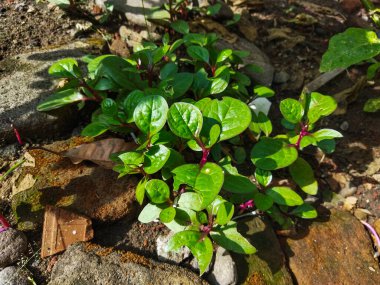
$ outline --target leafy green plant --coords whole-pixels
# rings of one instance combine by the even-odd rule
[[[376,32],[368,29],[360,28],[348,28],[345,32],[337,34],[330,39],[328,50],[323,55],[320,67],[320,71],[325,72],[331,71],[337,68],[347,68],[353,65],[365,62],[369,62],[370,64],[367,71],[367,76],[368,80],[373,80],[380,67],[380,63],[374,58],[380,54],[380,40]],[[371,1],[367,0],[362,0],[363,5],[369,13],[371,18],[377,27],[380,28],[380,19],[378,13],[378,9],[375,8]],[[380,97],[369,99],[365,104],[363,110],[366,112],[375,112],[380,110]]]
[[[185,33],[184,37],[172,42],[167,34],[163,37],[162,44],[146,43],[134,47],[134,52],[128,59],[110,55],[81,58],[87,65],[87,74],[83,73],[76,60],[69,58],[58,61],[50,67],[49,72],[54,77],[66,79],[68,83],[38,106],[39,111],[49,111],[75,102],[81,107],[86,102],[95,102],[101,106],[93,113],[91,123],[83,129],[82,136],[97,136],[107,131],[134,137],[138,146],[132,151],[113,154],[111,159],[117,164],[114,168],[120,176],[135,175],[141,178],[136,188],[136,200],[144,206],[138,218],[143,224],[159,220],[175,233],[167,246],[174,251],[186,245],[197,259],[202,275],[212,260],[213,242],[236,253],[251,254],[257,250],[237,231],[237,218],[245,211],[265,212],[284,227],[293,225],[292,217],[313,218],[317,216],[316,210],[302,199],[307,195],[316,195],[318,187],[312,168],[299,154],[303,149],[312,145],[331,153],[335,146],[334,139],[342,136],[339,132],[329,129],[315,130],[317,121],[333,112],[337,106],[333,98],[318,93],[302,94],[298,100],[288,98],[280,102],[280,110],[283,116],[282,123],[287,132],[271,136],[273,127],[268,115],[268,110],[259,101],[269,102],[268,98],[274,96],[274,92],[266,86],[255,86],[251,93],[251,81],[241,70],[246,52],[227,49],[219,50],[214,46],[218,38],[213,34],[199,34]],[[278,185],[271,180],[274,173],[287,167],[291,177],[297,185],[297,189]],[[244,174],[239,170],[243,164],[249,172]]]

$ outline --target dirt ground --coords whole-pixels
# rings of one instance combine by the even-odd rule
[[[328,44],[328,39],[333,35],[344,30],[350,26],[369,26],[366,20],[359,11],[346,13],[337,1],[325,0],[248,0],[239,2],[250,14],[258,35],[254,43],[268,55],[277,73],[286,72],[289,78],[286,82],[273,84],[277,103],[285,97],[298,97],[303,86],[317,77],[320,59]],[[344,188],[353,190],[348,196],[355,195],[358,199],[357,207],[370,211],[369,221],[380,219],[380,113],[369,114],[362,111],[364,103],[367,99],[380,95],[380,88],[375,84],[366,86],[358,92],[351,92],[347,98],[339,103],[342,114],[330,117],[322,122],[324,126],[341,131],[344,136],[337,144],[335,154],[323,156],[319,153],[310,153],[308,158],[317,168],[317,176],[319,180],[321,197],[331,196],[331,191],[338,193]],[[59,9],[48,7],[46,3],[36,4],[34,0],[3,0],[0,4],[0,74],[1,72],[1,60],[10,56],[43,47],[65,43],[83,35],[73,33],[77,19],[71,19]],[[158,234],[165,230],[157,224],[142,225],[137,222],[131,224],[121,220],[112,224],[95,224],[95,242],[107,246],[113,246],[120,249],[130,249],[147,256],[155,256],[155,241]],[[31,260],[27,264],[27,268],[32,272],[38,284],[45,284],[49,274],[49,259],[42,261],[34,255],[40,246],[40,234],[32,233],[28,235],[31,242],[30,254]],[[361,67],[350,69],[332,80],[318,91],[322,93],[333,95],[348,89],[357,83],[366,68]],[[102,31],[112,33],[117,30],[118,25],[127,24],[121,19]],[[99,36],[98,32],[92,30],[86,34]],[[235,28],[232,28],[240,36],[244,35]],[[343,206],[344,200],[340,200],[338,205]],[[274,114],[279,112],[273,109]]]

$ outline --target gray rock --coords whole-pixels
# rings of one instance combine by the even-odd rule
[[[18,268],[14,266],[10,266],[12,267],[7,267],[0,271],[0,285],[30,285],[31,283],[29,282],[27,274],[23,270]]]
[[[218,247],[215,254],[215,260],[212,271],[208,277],[208,281],[213,285],[233,285],[237,284],[237,270],[236,265],[229,252],[222,247]]]
[[[191,253],[189,249],[187,247],[183,247],[180,252],[168,251],[167,249],[167,245],[169,241],[173,235],[173,232],[168,233],[170,234],[165,235],[161,235],[157,238],[156,242],[157,254],[158,258],[160,261],[173,262],[177,264],[178,264],[184,260],[184,259],[189,257]]]
[[[348,185],[340,190],[339,193],[342,197],[346,198],[346,197],[354,195],[357,191],[357,187],[355,186],[350,186],[351,184],[350,182]]]
[[[208,284],[191,271],[176,266],[158,262],[129,252],[112,252],[108,254],[109,249],[99,247],[91,250],[87,249],[85,245],[81,243],[69,247],[67,251],[59,258],[52,271],[51,280],[47,285],[76,285],[80,284],[119,285],[175,284],[181,284],[185,285],[196,284]]]
[[[21,257],[27,250],[27,239],[23,233],[13,228],[9,228],[9,229],[1,233],[0,234],[0,268],[9,266],[18,261]]]
[[[347,131],[349,127],[349,123],[346,121],[345,121],[340,125],[340,129],[344,131]]]
[[[17,143],[13,144],[7,145],[3,147],[0,147],[0,162],[3,161],[10,161],[15,159],[19,147]]]
[[[228,48],[236,50],[242,50],[249,51],[250,55],[243,59],[245,64],[252,64],[257,66],[263,70],[260,72],[255,72],[246,68],[242,70],[256,83],[267,86],[269,86],[272,84],[274,73],[274,68],[271,63],[267,55],[263,52],[254,44],[245,39],[239,37],[235,43],[231,44],[227,42],[222,39],[217,42],[216,46],[220,49],[224,49]]]
[[[48,75],[48,69],[54,61],[67,57],[72,57],[77,58],[89,53],[95,53],[90,49],[94,47],[94,43],[77,42],[57,48],[42,50],[15,56],[4,61],[2,67],[3,71],[0,76],[0,145],[5,143],[16,142],[16,138],[10,123],[10,119],[23,137],[38,138],[54,137],[53,136],[69,130],[74,126],[77,112],[72,108],[59,109],[53,112],[45,113],[36,111],[37,105],[49,95],[51,94],[54,86],[53,82],[53,78]]]
[[[288,82],[290,78],[290,76],[287,72],[283,71],[279,71],[281,72],[276,72],[274,75],[274,77],[273,82],[278,84],[282,84]]]

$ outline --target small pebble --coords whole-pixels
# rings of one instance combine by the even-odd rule
[[[281,72],[276,72],[274,76],[273,82],[277,84],[282,84],[288,82],[290,78],[290,76],[287,72],[283,71],[279,71]]]
[[[9,266],[18,261],[27,250],[27,239],[22,232],[12,228],[10,228],[0,234],[0,268]]]
[[[344,131],[347,131],[349,127],[349,123],[346,121],[345,121],[340,125],[340,129]]]
[[[21,269],[14,266],[10,266],[12,267],[7,267],[0,271],[0,285],[29,285],[31,284],[28,279],[28,277],[25,271]]]

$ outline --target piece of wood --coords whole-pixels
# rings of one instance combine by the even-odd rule
[[[47,257],[63,251],[71,244],[81,241],[90,241],[93,237],[92,221],[86,217],[63,209],[48,205],[45,209],[44,223],[43,228],[41,258]]]

